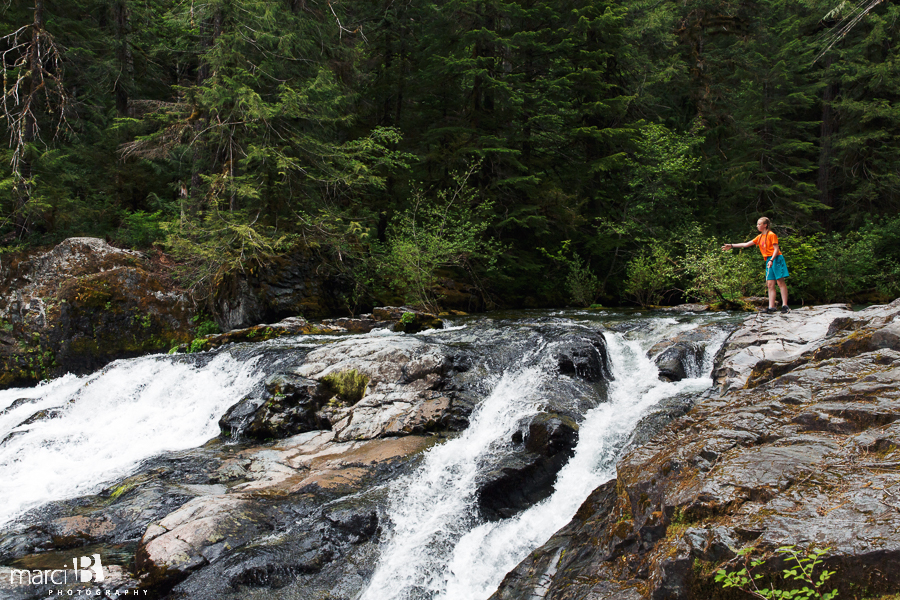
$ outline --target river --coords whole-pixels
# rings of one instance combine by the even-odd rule
[[[445,329],[416,334],[430,343],[463,348],[475,357],[480,397],[465,430],[430,449],[415,469],[388,483],[385,517],[373,565],[354,594],[361,600],[487,599],[508,571],[570,520],[592,489],[615,476],[615,463],[631,442],[637,424],[668,398],[700,394],[711,385],[712,359],[728,333],[717,329],[704,343],[697,360],[687,366],[688,377],[677,382],[663,382],[646,352],[656,343],[703,326],[736,320],[727,313],[692,314],[630,311],[533,311],[450,318]],[[65,376],[33,388],[0,391],[0,465],[5,483],[0,489],[0,525],[27,526],[31,510],[50,502],[94,494],[142,468],[148,459],[198,447],[219,434],[218,420],[229,407],[256,389],[283,363],[301,364],[306,353],[349,336],[303,336],[189,356],[160,355],[119,361],[89,376]],[[505,519],[486,519],[478,509],[479,484],[489,472],[517,451],[515,432],[549,406],[563,406],[578,419],[578,443],[545,499]],[[581,333],[603,336],[609,372],[603,385],[563,384],[554,353],[561,342]],[[301,586],[288,587],[271,598],[305,598]],[[379,331],[359,337],[403,335]]]

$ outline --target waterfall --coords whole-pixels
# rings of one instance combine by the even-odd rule
[[[49,500],[64,499],[99,491],[104,483],[130,473],[141,460],[161,453],[198,447],[219,433],[217,421],[227,408],[248,393],[261,376],[256,368],[256,360],[240,361],[223,352],[199,366],[190,361],[166,356],[153,356],[115,362],[97,373],[83,377],[68,375],[33,388],[0,391],[0,471],[6,484],[0,487],[0,525]]]
[[[392,541],[383,555],[382,562],[363,598],[369,599],[429,597],[445,588],[445,573],[439,558],[447,554],[461,536],[474,525],[477,478],[493,453],[507,451],[507,443],[521,420],[537,413],[540,407],[540,398],[535,394],[546,374],[543,368],[532,366],[502,376],[475,414],[469,426],[461,436],[431,450],[426,458],[425,465],[414,477],[399,481],[398,486],[407,500],[395,504],[392,519],[394,525]]]
[[[464,435],[432,450],[417,473],[407,480],[397,482],[391,510],[392,527],[373,578],[359,600],[477,599],[490,597],[504,576],[532,551],[568,522],[592,490],[615,475],[615,465],[639,420],[662,399],[680,393],[701,391],[711,384],[709,377],[716,348],[724,341],[725,333],[707,347],[701,370],[704,376],[671,383],[659,381],[656,365],[646,357],[646,351],[654,342],[696,325],[659,318],[650,331],[636,336],[605,332],[614,378],[609,390],[609,401],[589,411],[580,426],[579,439],[574,456],[559,473],[551,496],[514,517],[500,522],[479,522],[474,514],[475,479],[488,454],[502,447],[521,419],[538,410],[523,399],[539,396],[541,383],[551,375],[532,366],[504,376],[484,403]]]
[[[670,317],[566,312],[557,314],[536,313],[511,319],[477,318],[444,330],[418,334],[460,363],[449,381],[475,407],[466,429],[437,444],[386,485],[387,501],[379,490],[377,507],[386,509],[379,546],[364,551],[379,557],[371,577],[363,584],[359,565],[347,564],[356,574],[347,591],[362,600],[475,600],[489,597],[509,570],[566,524],[592,490],[615,475],[615,463],[633,440],[636,424],[663,399],[702,391],[711,384],[712,359],[726,334],[706,343],[698,364],[685,366],[690,378],[674,383],[660,382],[655,364],[645,354],[654,343],[728,316]],[[140,469],[153,467],[148,459],[201,446],[219,433],[218,421],[227,409],[248,395],[258,397],[269,374],[290,371],[303,364],[310,350],[348,336],[306,337],[236,346],[198,355],[145,357],[118,361],[87,377],[65,376],[32,388],[0,391],[0,462],[4,483],[0,488],[0,527],[45,503],[94,494]],[[521,435],[536,415],[545,412],[568,416],[580,414],[578,442],[568,463],[558,472],[551,496],[509,518],[487,522],[482,514],[478,493],[504,467],[522,460]],[[559,374],[562,357],[587,356],[602,331],[613,379],[606,383]],[[282,593],[266,588],[266,598],[294,598],[294,583]],[[43,513],[23,517],[40,524]],[[377,331],[366,336],[399,335]]]

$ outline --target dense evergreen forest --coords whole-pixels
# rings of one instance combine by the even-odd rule
[[[161,249],[179,258],[184,286],[214,288],[227,274],[293,251],[311,252],[353,284],[346,301],[348,310],[391,300],[440,305],[436,284],[447,277],[476,286],[487,307],[614,303],[655,304],[693,298],[725,302],[762,291],[762,263],[757,252],[721,253],[721,242],[751,240],[758,215],[771,216],[791,268],[793,301],[872,300],[900,295],[900,24],[900,5],[884,2],[848,30],[846,25],[866,6],[832,0],[457,0],[413,2],[390,0],[4,0],[0,5],[0,27],[4,93],[0,169],[0,245],[3,253],[76,235],[101,236],[120,246]]]

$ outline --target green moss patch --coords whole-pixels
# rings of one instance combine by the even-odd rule
[[[353,369],[332,373],[323,377],[320,381],[331,395],[337,396],[340,401],[347,405],[352,405],[356,403],[364,397],[369,380],[369,378]]]

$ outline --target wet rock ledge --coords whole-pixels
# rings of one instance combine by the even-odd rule
[[[717,568],[736,568],[736,555],[742,548],[753,547],[753,555],[771,557],[760,570],[779,573],[785,564],[770,556],[779,545],[826,548],[825,565],[836,572],[831,582],[843,598],[894,598],[900,590],[900,301],[855,312],[842,305],[805,308],[783,315],[750,317],[730,338],[718,356],[714,374],[718,388],[646,444],[631,451],[619,462],[617,478],[593,491],[571,522],[508,574],[493,599],[601,600],[749,598],[733,589],[726,593],[713,579]]]

